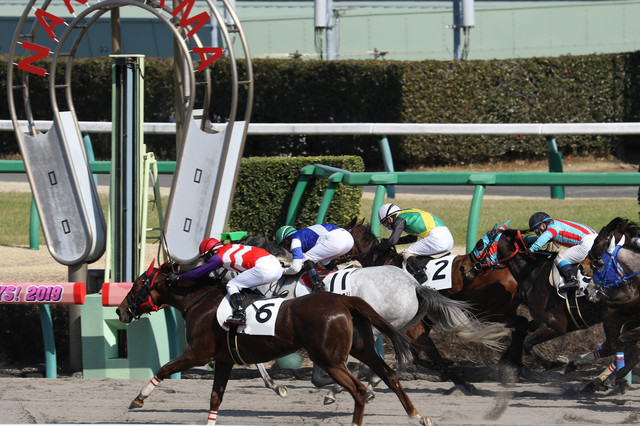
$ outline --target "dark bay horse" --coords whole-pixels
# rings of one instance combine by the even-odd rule
[[[482,249],[495,251],[498,259],[497,263],[506,265],[518,284],[518,297],[527,308],[532,317],[531,330],[524,342],[525,353],[531,354],[535,360],[546,368],[553,368],[562,364],[547,360],[532,352],[534,346],[573,331],[586,328],[602,322],[604,305],[590,302],[587,297],[573,297],[569,295],[566,299],[560,296],[550,279],[556,252],[538,251],[530,255],[526,254],[526,245],[522,236],[523,231],[512,229],[502,229],[489,234],[490,243]]]
[[[523,343],[527,333],[528,320],[516,312],[521,302],[516,293],[517,283],[507,268],[485,269],[478,267],[477,260],[469,255],[460,255],[453,258],[451,270],[451,288],[439,292],[449,298],[470,303],[472,312],[480,319],[503,323],[514,328],[510,345],[501,360],[520,369],[523,365],[522,360]],[[356,260],[363,266],[386,264],[402,267],[402,258],[393,247],[383,253],[377,252],[378,240],[369,227],[363,224],[364,219],[359,221],[355,218],[344,227],[354,236],[354,248],[348,255],[350,259]],[[446,376],[452,374],[447,360],[442,357],[429,335],[432,325],[427,321],[423,321],[409,330],[409,334],[428,350],[427,355]],[[454,382],[472,388],[459,377],[451,376]]]
[[[639,225],[629,220],[617,217],[600,231],[588,255],[580,266],[582,273],[593,278],[595,284],[603,294],[603,303],[606,307],[603,316],[603,322],[606,340],[601,351],[601,356],[610,355],[622,350],[625,356],[625,366],[609,376],[609,380],[614,384],[614,393],[623,393],[629,385],[625,377],[639,361],[638,342],[640,338],[640,250],[636,245],[625,244],[638,235]],[[585,387],[586,391],[603,390],[602,375]]]
[[[225,294],[224,286],[209,286],[203,279],[193,283],[170,284],[166,278],[169,266],[165,264],[161,269],[153,268],[153,263],[148,271],[135,280],[131,290],[116,311],[121,322],[128,323],[165,305],[173,306],[182,313],[186,324],[187,346],[182,353],[159,369],[154,377],[133,401],[130,408],[141,407],[154,388],[162,381],[174,373],[215,361],[215,375],[211,397],[208,425],[215,425],[218,412],[231,371],[238,358],[245,364],[266,362],[304,348],[312,361],[323,368],[335,381],[347,389],[355,401],[352,423],[356,426],[363,423],[366,388],[345,366],[350,354],[371,368],[397,396],[409,417],[426,425],[433,424],[428,417],[421,417],[399,382],[397,373],[376,353],[372,326],[376,328],[391,340],[399,366],[410,359],[410,344],[405,334],[397,330],[381,317],[363,299],[323,292],[283,301],[278,312],[273,336],[246,335],[227,331],[218,324],[215,313]],[[261,316],[274,313],[262,311]]]

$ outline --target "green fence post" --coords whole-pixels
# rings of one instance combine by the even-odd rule
[[[29,234],[29,243],[30,249],[39,250],[39,230],[40,224],[39,217],[36,206],[35,201],[32,196],[30,213]]]
[[[556,173],[563,173],[562,157],[562,153],[558,152],[556,140],[555,140],[554,136],[547,136],[548,149],[548,160],[549,172]],[[565,199],[564,186],[551,186],[550,190],[552,199]]]
[[[46,374],[46,378],[57,378],[57,361],[52,320],[49,305],[39,305],[39,311],[41,323],[45,353]]]
[[[469,213],[467,234],[466,251],[468,254],[473,249],[477,241],[477,234],[479,219],[483,197],[485,190],[485,185],[476,185],[470,208],[470,213]]]
[[[386,172],[395,172],[394,168],[391,151],[387,137],[384,136],[380,139],[379,144],[383,158],[384,167]],[[395,198],[395,185],[391,185],[387,187],[387,194],[388,198]]]
[[[302,168],[300,173],[300,177],[292,195],[288,211],[285,222],[286,225],[294,226],[296,218],[299,205],[302,198],[307,185],[314,173],[315,167],[314,165],[310,165]]]
[[[383,204],[385,195],[387,189],[385,185],[377,185],[376,191],[373,202],[372,208],[372,212],[370,221],[371,225],[371,230],[376,237],[379,237],[380,232],[379,231],[380,224],[377,212]]]
[[[323,198],[319,207],[316,222],[318,224],[324,223],[329,207],[336,190],[344,175],[341,173],[334,173],[329,179],[328,185],[324,193]]]

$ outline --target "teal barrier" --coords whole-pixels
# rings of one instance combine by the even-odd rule
[[[475,189],[469,213],[466,248],[467,252],[471,251],[477,240],[477,231],[482,202],[486,186],[605,186],[640,186],[640,173],[529,173],[507,172],[495,173],[483,172],[353,172],[315,163],[301,169],[299,180],[292,196],[285,224],[294,225],[298,208],[308,182],[313,178],[327,179],[329,183],[319,209],[316,223],[323,223],[337,185],[342,184],[356,186],[376,186],[370,223],[372,230],[377,235],[379,224],[377,212],[383,203],[388,185],[474,185]]]

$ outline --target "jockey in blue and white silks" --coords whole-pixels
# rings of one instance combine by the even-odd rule
[[[298,273],[304,265],[314,284],[314,289],[323,287],[314,264],[319,263],[324,266],[328,265],[336,258],[348,252],[353,248],[354,242],[352,235],[344,229],[332,224],[318,224],[298,230],[291,226],[283,226],[276,231],[276,243],[287,245],[292,254],[292,264],[284,270],[284,275],[292,275]]]
[[[591,227],[576,222],[565,220],[553,219],[547,214],[543,212],[538,212],[531,216],[529,224],[530,230],[534,231],[537,237],[529,237],[524,242],[534,241],[529,248],[530,253],[538,250],[548,242],[553,241],[558,244],[569,248],[558,255],[554,261],[559,271],[565,280],[565,284],[557,288],[561,291],[567,291],[573,288],[578,288],[578,283],[572,266],[578,264],[584,260],[592,246],[597,234]]]

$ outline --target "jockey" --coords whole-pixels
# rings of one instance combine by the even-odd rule
[[[214,238],[205,238],[201,243],[199,248],[200,256],[204,260],[204,264],[190,271],[179,275],[178,280],[183,281],[190,281],[206,275],[218,268],[222,267],[230,271],[240,272],[239,274],[227,283],[226,287],[234,313],[225,321],[229,324],[238,325],[245,325],[246,317],[242,303],[243,297],[239,290],[246,288],[252,288],[263,284],[277,281],[282,275],[282,268],[278,259],[262,248],[245,245],[235,244],[224,245]]]
[[[417,209],[401,209],[397,205],[389,203],[383,205],[377,213],[381,224],[392,231],[391,236],[387,239],[382,239],[378,248],[380,252],[398,244],[402,232],[422,238],[412,244],[401,253],[413,275],[421,274],[416,278],[423,281],[427,278],[418,263],[416,256],[432,256],[452,250],[454,246],[454,240],[450,231],[439,218],[427,212]]]
[[[536,237],[529,237],[525,239],[525,243],[532,242],[527,251],[529,255],[538,250],[548,242],[553,241],[560,245],[570,247],[555,258],[554,262],[564,280],[564,284],[558,287],[558,291],[565,292],[580,287],[573,267],[585,259],[594,242],[597,234],[592,228],[572,221],[553,219],[547,214],[543,212],[535,212],[529,220],[529,230],[535,232]]]
[[[283,245],[291,251],[293,259],[291,266],[283,270],[285,275],[292,275],[297,273],[304,267],[312,282],[312,291],[319,291],[324,289],[324,285],[318,273],[315,263],[317,262],[334,270],[338,268],[331,262],[336,258],[348,252],[353,248],[354,242],[352,235],[344,229],[332,224],[317,224],[300,230],[288,225],[280,227],[276,232],[276,242]]]

